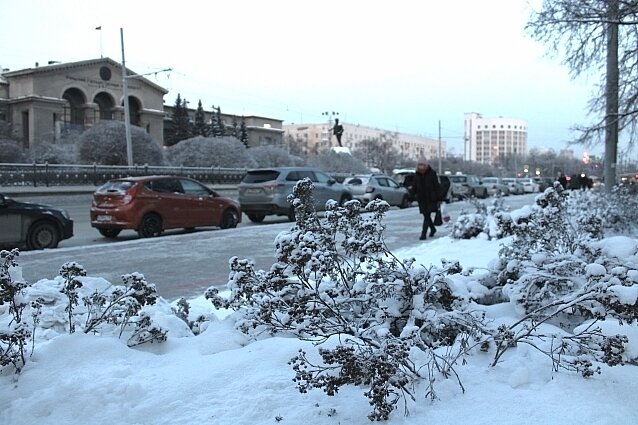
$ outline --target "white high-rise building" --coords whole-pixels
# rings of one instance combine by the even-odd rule
[[[496,165],[502,157],[513,156],[523,156],[527,154],[527,122],[520,119],[500,117],[492,118],[484,118],[480,113],[464,113],[464,160],[468,160]]]

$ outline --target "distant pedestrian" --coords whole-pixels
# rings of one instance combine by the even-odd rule
[[[561,172],[560,171],[557,180],[561,185],[564,188],[562,189],[567,189],[567,179],[565,175]]]
[[[423,216],[423,220],[422,231],[420,236],[420,240],[426,240],[428,229],[430,230],[429,237],[433,237],[436,232],[436,228],[432,220],[431,214],[436,213],[440,204],[440,189],[438,177],[435,171],[429,165],[425,157],[418,158],[413,184],[411,190],[411,194],[418,202],[420,212]]]
[[[588,189],[589,186],[588,181],[589,180],[586,174],[585,173],[581,173],[579,177],[579,182],[580,188],[581,190],[585,190]]]

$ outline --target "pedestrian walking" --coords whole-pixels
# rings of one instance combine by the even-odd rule
[[[420,157],[417,162],[413,185],[412,186],[412,195],[418,202],[420,212],[423,216],[423,220],[422,231],[420,236],[420,240],[426,240],[429,229],[429,236],[433,237],[436,232],[436,228],[432,220],[431,214],[436,213],[439,207],[441,201],[440,188],[438,177],[435,171],[429,164],[425,157]]]

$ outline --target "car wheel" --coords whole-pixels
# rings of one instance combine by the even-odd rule
[[[142,219],[138,229],[138,235],[143,238],[146,238],[158,236],[163,232],[163,226],[161,217],[155,214],[146,214]]]
[[[350,196],[346,195],[342,195],[339,201],[339,206],[344,206],[344,204],[352,199]]]
[[[220,225],[222,229],[236,228],[239,220],[238,215],[236,211],[231,209],[227,209],[229,210],[224,211]]]
[[[122,229],[113,229],[99,228],[98,230],[101,235],[107,238],[115,238],[120,234],[121,230]]]
[[[410,206],[410,202],[408,197],[407,195],[403,197],[401,202],[399,206],[399,208],[404,209],[409,207]]]
[[[260,223],[265,219],[265,215],[261,214],[247,214],[247,215],[251,222]]]
[[[47,222],[40,222],[32,225],[28,232],[26,241],[28,250],[29,249],[37,250],[51,248],[56,248],[60,239],[57,228],[53,223]]]

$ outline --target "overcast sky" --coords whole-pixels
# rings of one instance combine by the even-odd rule
[[[105,57],[122,62],[120,27],[124,33],[126,66],[140,74],[172,68],[147,78],[170,90],[164,102],[172,106],[178,93],[195,107],[200,98],[206,110],[218,104],[224,113],[263,116],[285,120],[284,124],[326,122],[323,112],[337,112],[343,122],[438,138],[440,120],[442,138],[455,153],[462,153],[463,113],[476,111],[487,117],[504,116],[528,121],[528,147],[563,148],[572,135],[569,127],[591,121],[586,114],[586,103],[599,79],[592,74],[573,81],[558,57],[546,57],[547,49],[523,33],[531,9],[527,0],[386,1],[368,0],[284,0],[202,1],[182,0],[177,2],[66,0],[0,0],[3,20],[0,30],[0,67],[15,70],[53,61],[70,62]]]

